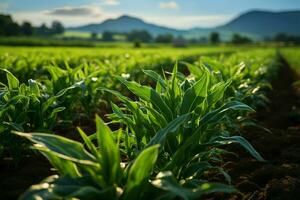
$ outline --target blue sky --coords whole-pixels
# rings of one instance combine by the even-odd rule
[[[20,22],[27,20],[37,25],[44,22],[49,23],[53,20],[60,20],[67,26],[72,26],[90,23],[97,23],[109,18],[115,18],[121,15],[126,14],[142,18],[146,21],[177,28],[204,27],[210,27],[218,25],[228,21],[237,15],[243,12],[254,9],[264,9],[276,11],[300,9],[300,0],[1,0],[0,5],[0,12],[13,14],[14,19]]]

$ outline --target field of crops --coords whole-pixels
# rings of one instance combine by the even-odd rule
[[[292,199],[299,197],[300,177],[300,134],[300,106],[297,74],[300,70],[300,49],[296,48],[215,47],[197,48],[151,48],[131,49],[97,48],[1,47],[0,53],[0,151],[2,172],[0,172],[0,199],[87,199],[120,199],[124,200],[141,199]]]

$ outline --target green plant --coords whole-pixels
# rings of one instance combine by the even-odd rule
[[[208,169],[213,169],[218,170],[223,173],[230,183],[228,175],[220,168],[214,164],[216,160],[220,160],[220,155],[227,152],[222,148],[225,144],[238,143],[244,147],[248,152],[258,160],[263,161],[263,159],[255,149],[242,136],[231,136],[226,128],[234,123],[235,112],[240,111],[253,111],[249,106],[237,101],[232,101],[230,97],[226,98],[225,93],[227,88],[230,84],[232,80],[223,81],[203,63],[200,67],[188,65],[188,69],[198,75],[196,80],[190,77],[186,78],[181,74],[177,72],[177,66],[175,66],[170,79],[164,78],[153,71],[143,70],[156,84],[155,89],[132,81],[128,81],[123,78],[117,77],[126,87],[138,97],[137,101],[132,100],[115,91],[102,89],[118,97],[124,106],[120,107],[112,103],[113,114],[108,115],[113,123],[119,123],[124,125],[125,133],[121,144],[128,157],[135,157],[137,152],[152,145],[160,144],[160,154],[157,166],[160,170],[170,170],[180,182],[192,177],[192,181],[201,178],[203,172]]]
[[[84,141],[84,145],[80,143],[57,135],[40,133],[24,133],[16,132],[14,133],[30,140],[34,143],[34,148],[40,151],[51,163],[56,168],[59,175],[51,176],[38,185],[33,186],[20,198],[25,200],[34,198],[49,199],[70,199],[74,198],[85,199],[159,199],[172,199],[177,196],[187,199],[195,199],[202,195],[216,191],[229,192],[235,191],[232,187],[221,184],[216,184],[204,182],[195,182],[189,181],[183,184],[184,186],[176,181],[171,172],[158,172],[155,166],[159,155],[159,145],[153,145],[146,148],[139,153],[135,159],[122,161],[120,155],[118,145],[115,141],[118,137],[117,133],[113,133],[104,123],[99,117],[96,117],[96,124],[97,130],[94,135],[88,136],[79,128],[79,133]],[[96,144],[92,142],[91,138],[95,138]]]
[[[0,142],[3,149],[9,151],[13,154],[20,154],[23,149],[26,148],[27,143],[11,134],[11,130],[24,131],[44,131],[48,132],[54,128],[58,123],[58,114],[65,110],[64,106],[60,105],[60,99],[70,90],[74,89],[74,86],[73,86],[60,90],[57,94],[50,96],[47,89],[40,83],[34,80],[30,79],[27,85],[24,83],[20,84],[19,80],[10,72],[5,69],[1,69],[6,75],[7,83],[0,82]]]

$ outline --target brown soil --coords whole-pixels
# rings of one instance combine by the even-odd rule
[[[293,87],[293,82],[298,79],[293,71],[288,66],[286,62],[282,59],[282,66],[279,75],[272,83],[273,89],[269,94],[270,103],[268,107],[259,110],[254,117],[261,125],[269,129],[272,133],[256,128],[247,128],[242,131],[242,135],[246,138],[267,161],[263,163],[258,162],[237,146],[234,146],[232,150],[239,153],[239,157],[231,156],[226,156],[224,166],[225,170],[228,172],[232,179],[232,183],[241,193],[228,195],[220,194],[207,197],[207,199],[214,200],[282,200],[300,200],[300,96],[299,89]]]

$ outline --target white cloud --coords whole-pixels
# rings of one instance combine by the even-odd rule
[[[92,23],[99,23],[106,19],[113,18],[120,16],[120,13],[108,13],[102,12],[101,14],[95,15],[88,15],[84,16],[78,15],[49,15],[49,11],[38,11],[32,12],[27,11],[29,12],[19,12],[11,13],[13,17],[17,22],[21,23],[24,21],[29,21],[36,26],[38,26],[42,24],[43,23],[50,25],[52,21],[57,20],[63,23],[66,27],[84,25]]]
[[[104,0],[104,4],[106,5],[113,6],[119,5],[121,3],[117,0]]]
[[[50,11],[45,11],[45,14],[59,16],[79,16],[83,17],[88,16],[97,16],[101,15],[101,10],[99,7],[89,6],[84,6],[74,7],[67,6],[63,7],[60,7]]]
[[[168,2],[161,2],[159,5],[160,8],[164,9],[168,9],[175,10],[179,8],[179,6],[176,2],[172,1]]]

